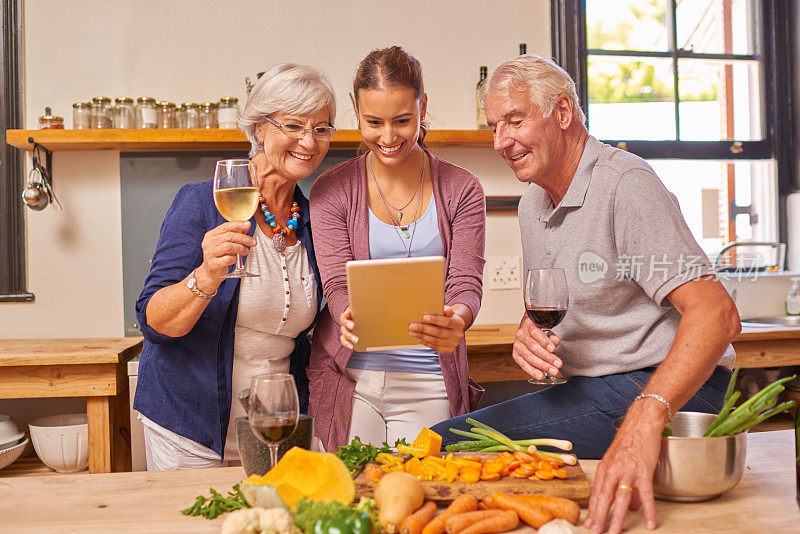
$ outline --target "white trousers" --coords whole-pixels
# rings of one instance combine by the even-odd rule
[[[225,466],[226,463],[221,462],[220,455],[194,441],[174,433],[160,426],[139,414],[139,418],[143,424],[147,470],[152,471],[187,469],[197,469],[219,467]]]
[[[362,442],[380,446],[384,440],[392,446],[398,438],[405,438],[410,443],[417,435],[421,429],[450,418],[451,413],[443,378],[441,374],[373,371],[357,369],[348,369],[349,373],[356,381],[348,443],[357,435]]]

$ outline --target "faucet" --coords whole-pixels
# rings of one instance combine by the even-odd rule
[[[752,271],[761,270],[772,271],[782,271],[784,263],[786,246],[784,243],[776,242],[735,241],[727,244],[720,251],[714,261],[714,270],[717,272],[734,272],[743,270]],[[776,249],[777,253],[777,260],[774,265],[764,266],[739,267],[735,266],[719,268],[719,263],[724,253],[733,248],[744,246],[766,246]]]

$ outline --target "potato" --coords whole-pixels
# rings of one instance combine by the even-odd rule
[[[410,474],[403,472],[392,472],[383,476],[375,488],[374,496],[378,509],[380,522],[384,529],[390,534],[398,533],[400,523],[408,516],[420,508],[424,502],[424,491],[419,481]]]

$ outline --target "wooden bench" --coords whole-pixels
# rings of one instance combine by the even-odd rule
[[[521,370],[511,357],[512,345],[518,325],[512,324],[476,325],[466,332],[470,375],[477,382],[488,382],[522,380],[526,380],[530,377]],[[746,327],[733,344],[736,354],[736,364],[743,368],[757,368],[791,366],[800,365],[800,328],[783,327],[755,328]]]
[[[123,338],[75,339],[0,339],[0,399],[19,398],[72,397],[86,397],[89,439],[89,472],[96,473],[131,470],[128,379],[126,366],[128,361],[139,354],[142,348],[142,337]]]

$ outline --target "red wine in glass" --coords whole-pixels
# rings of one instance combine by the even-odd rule
[[[548,336],[551,330],[562,321],[567,312],[569,298],[565,272],[561,269],[555,268],[551,269],[531,269],[527,271],[524,289],[524,300],[527,316]],[[566,382],[565,378],[553,376],[545,372],[543,379],[529,379],[529,383],[541,385],[554,385]]]
[[[273,417],[265,417],[252,421],[250,426],[262,442],[269,444],[279,445],[291,437],[295,430],[297,423],[297,419],[296,415],[290,414],[288,415],[277,415]]]

